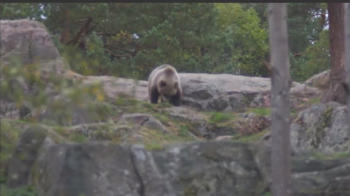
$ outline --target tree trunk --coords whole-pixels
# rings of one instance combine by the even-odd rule
[[[60,36],[60,42],[64,44],[66,44],[71,38],[71,27],[70,25],[71,21],[69,8],[66,7],[66,5],[61,5],[62,13],[64,17],[63,25],[62,26],[62,30]]]
[[[332,101],[336,101],[342,103],[346,103],[346,95],[344,86],[345,82],[345,48],[344,41],[345,43],[344,22],[344,7],[342,3],[328,3],[329,22],[330,36],[330,48],[331,62],[330,83],[329,88],[323,98],[324,102]]]
[[[269,39],[271,62],[272,69],[271,78],[271,103],[272,111],[271,115],[272,123],[271,127],[272,131],[271,150],[271,162],[272,182],[271,189],[274,196],[290,196],[291,194],[290,150],[289,121],[289,92],[291,81],[289,71],[288,47],[287,24],[286,19],[287,21],[286,3],[271,3],[268,7]]]
[[[349,113],[348,111],[349,118],[347,119],[350,119],[350,94],[349,90],[350,84],[350,3],[346,3],[345,15],[345,38],[346,64],[346,82],[347,80],[346,87],[347,101],[348,109]]]
[[[65,44],[69,45],[78,45],[83,38],[83,37],[87,35],[91,27],[90,27],[93,20],[91,17],[88,17],[85,22],[83,26],[81,27],[79,31],[73,38],[74,39],[72,39]]]

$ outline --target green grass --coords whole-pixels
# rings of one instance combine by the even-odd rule
[[[263,196],[272,196],[271,192],[267,192],[262,195]]]
[[[346,158],[350,158],[350,152],[337,152],[330,154],[324,154],[319,152],[315,152],[311,155],[316,159],[321,160],[328,160],[337,159]]]
[[[313,105],[311,104],[316,104],[321,102],[321,98],[319,97],[314,97],[316,98],[312,98],[308,100],[308,104]]]
[[[189,131],[187,128],[182,127],[179,132],[163,133],[160,132],[155,130],[145,129],[142,131],[143,139],[142,143],[143,143],[146,149],[151,150],[160,150],[164,149],[164,147],[170,144],[172,144],[180,142],[184,142],[193,140],[194,139],[190,136]]]
[[[266,129],[262,131],[254,134],[244,135],[240,135],[233,137],[234,142],[235,141],[246,142],[255,142],[260,140],[265,134],[269,132],[270,131]]]
[[[270,114],[270,108],[267,108],[262,107],[258,108],[250,108],[246,111],[253,113],[257,115],[264,116],[269,116]]]
[[[5,196],[37,196],[36,192],[34,188],[30,186],[24,186],[16,188],[9,188],[5,185],[0,185],[0,195]]]
[[[216,112],[211,112],[209,115],[209,123],[215,124],[225,122],[231,120],[233,120],[235,116],[234,117],[233,113]]]

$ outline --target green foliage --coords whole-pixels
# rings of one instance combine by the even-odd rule
[[[194,139],[190,133],[189,129],[186,125],[181,125],[179,130],[169,133],[165,134],[158,131],[154,130],[147,129],[141,130],[141,135],[143,136],[143,140],[142,142],[145,146],[146,149],[151,150],[159,150],[163,149],[167,145],[176,143],[189,141],[193,141]]]
[[[231,113],[215,112],[211,112],[209,118],[209,122],[214,124],[224,122],[230,120],[232,120],[234,117],[235,116]]]
[[[223,72],[250,75],[266,75],[267,73],[263,65],[267,55],[267,32],[261,25],[261,20],[253,8],[244,9],[238,4],[211,4],[195,3],[191,4],[173,3],[137,4],[133,3],[119,4],[98,3],[88,4],[75,3],[63,4],[44,4],[4,6],[8,9],[18,8],[23,14],[44,22],[55,39],[61,53],[65,56],[73,70],[83,74],[96,75],[104,74],[145,79],[153,68],[158,64],[169,63],[177,67],[180,72]],[[17,17],[15,12],[7,11],[8,18]],[[35,14],[28,12],[29,7],[36,8]]]
[[[223,72],[229,72],[239,74],[248,75],[265,76],[267,75],[267,71],[263,63],[266,59],[268,50],[267,39],[267,31],[261,27],[259,18],[254,10],[254,9],[243,10],[239,4],[216,4],[219,13],[218,24],[219,31],[223,32],[223,35],[220,35],[216,43],[221,54],[222,59],[226,59],[227,61],[220,64],[215,69],[216,71]],[[221,47],[224,50],[220,50]]]
[[[18,127],[13,126],[10,122],[4,119],[0,119],[0,184],[5,181],[6,175],[5,177],[5,172],[7,164],[11,157],[15,147],[15,145],[18,140],[20,131]]]
[[[103,103],[105,96],[103,89],[99,84],[93,84],[85,85],[81,84],[81,81],[74,81],[73,79],[52,73],[43,73],[41,67],[44,64],[37,64],[25,65],[25,66],[18,62],[0,65],[0,76],[1,80],[0,91],[0,98],[9,102],[15,103],[17,108],[20,109],[24,107],[28,109],[30,114],[27,118],[28,120],[37,121],[39,120],[46,123],[53,124],[71,124],[74,115],[84,116],[84,118],[98,121],[103,120],[117,113],[117,109],[109,104]],[[45,115],[40,111],[46,111]]]
[[[37,195],[35,189],[33,187],[29,186],[24,186],[16,188],[9,188],[5,185],[0,185],[0,195],[7,196],[35,196]]]
[[[8,3],[0,5],[0,17],[6,19],[29,18],[43,22],[52,34],[60,51],[67,60],[73,70],[86,75],[111,75],[141,79],[146,79],[151,70],[159,64],[168,63],[172,64],[181,72],[229,73],[258,76],[267,76],[268,73],[264,65],[268,60],[267,19],[266,4],[249,3],[243,4],[232,3],[228,4],[212,4],[194,3],[190,4],[172,3],[137,4],[133,3],[91,3],[87,4],[77,3],[62,4],[58,3],[47,3],[25,4]],[[323,30],[327,25],[325,3],[289,3],[288,8],[288,28],[290,48],[291,75],[294,80],[302,81],[312,75],[329,67],[328,32]]]
[[[252,108],[248,109],[248,112],[251,112],[258,115],[263,116],[269,116],[270,114],[270,108],[267,108],[261,107],[259,108]]]
[[[317,97],[309,99],[308,104],[313,105],[311,104],[316,104],[321,102],[321,98],[320,97]]]
[[[288,25],[289,45],[291,54],[301,53],[314,41],[318,40],[319,34],[326,25],[326,21],[322,22],[322,14],[325,14],[326,8],[324,4],[318,3],[288,3],[288,17],[287,21]]]
[[[189,130],[188,126],[184,125],[181,125],[180,128],[178,135],[180,137],[187,138],[191,138],[190,129]]]
[[[271,192],[267,192],[262,195],[263,196],[272,196]]]
[[[288,26],[291,70],[291,75],[293,80],[301,82],[318,73],[328,68],[329,68],[330,59],[328,30],[324,30],[327,24],[326,17],[326,10],[327,12],[326,4],[322,3],[315,4],[305,3],[290,3],[288,6]]]
[[[41,20],[41,15],[45,14],[45,10],[41,9],[40,8],[41,4],[37,3],[3,3],[1,4],[0,5],[0,18],[3,19],[22,19],[26,18],[30,19]]]
[[[325,70],[330,68],[330,62],[329,39],[329,30],[325,30],[319,33],[319,39],[315,43],[308,46],[305,51],[305,55],[298,57],[290,56],[292,68],[291,66],[291,75],[294,80],[299,81],[303,81],[307,79],[313,75],[321,72]]]
[[[12,61],[14,62],[7,65],[3,64],[0,67],[0,77],[1,81],[0,90],[0,98],[4,100],[14,102],[20,107],[24,105],[30,108],[39,108],[47,103],[47,98],[44,93],[44,88],[45,90],[47,84],[44,78],[42,78],[42,74],[39,70],[38,66],[35,64],[28,65],[23,67],[21,63],[17,61]],[[57,77],[52,77],[52,82],[57,82]]]
[[[349,158],[350,156],[350,152],[346,152],[346,151],[344,152],[337,152],[330,154],[325,154],[318,152],[314,152],[310,155],[314,158],[318,160],[329,160],[340,159]]]

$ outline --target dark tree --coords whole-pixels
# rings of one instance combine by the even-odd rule
[[[346,74],[347,86],[346,84],[347,99],[348,111],[350,111],[350,94],[349,90],[350,84],[350,5],[348,2],[345,7],[346,7],[345,12],[345,42],[346,60]],[[348,112],[349,116],[350,119],[350,112]]]
[[[271,77],[271,98],[272,114],[271,112],[272,123],[271,127],[272,131],[271,159],[272,183],[271,189],[274,196],[290,196],[291,194],[290,154],[289,117],[289,92],[291,81],[289,71],[288,46],[287,25],[286,18],[287,20],[286,4],[282,3],[281,4],[271,3],[268,7],[269,37],[270,53],[272,70]]]
[[[344,19],[344,7],[342,3],[328,3],[329,20],[330,38],[330,48],[331,62],[330,83],[329,88],[323,98],[323,101],[336,101],[342,103],[346,103],[345,82],[345,48]]]

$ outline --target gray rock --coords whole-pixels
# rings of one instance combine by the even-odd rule
[[[292,188],[294,191],[294,195],[300,196],[313,195],[317,196],[320,195],[335,196],[339,195],[350,196],[350,189],[349,185],[350,181],[350,168],[349,159],[346,159],[347,163],[342,163],[339,160],[338,164],[334,163],[326,169],[318,170],[314,168],[313,170],[303,172],[293,173],[292,178]],[[313,165],[317,165],[320,167],[325,167],[328,161],[314,161],[312,164],[306,163],[311,166]]]
[[[270,78],[249,77],[227,74],[200,74],[180,73],[180,77],[182,82],[184,94],[184,104],[204,110],[221,111],[241,111],[246,106],[248,106],[252,96],[259,95],[257,94],[269,91],[270,85]]]
[[[173,186],[177,195],[225,196],[226,195],[260,195],[262,192],[260,185],[262,178],[253,159],[252,153],[246,144],[227,142],[207,142],[205,143],[195,143],[173,147],[161,152],[154,152],[155,161],[158,163],[160,170],[166,178]]]
[[[57,97],[51,98],[47,105],[46,104],[36,117],[40,120],[38,121],[44,122],[48,124],[69,126],[74,125],[85,124],[90,123],[105,122],[111,119],[115,115],[120,114],[120,109],[114,105],[106,102],[100,102],[91,100],[89,97],[83,97],[81,102],[85,104],[78,104],[68,96],[59,96]]]
[[[0,118],[4,118],[19,119],[20,117],[20,111],[18,107],[17,107],[15,103],[6,101],[0,99]]]
[[[195,136],[203,138],[213,138],[215,133],[211,130],[211,128],[208,124],[207,119],[206,121],[206,116],[200,113],[196,110],[191,108],[185,107],[170,107],[170,108],[163,109],[174,119],[180,120],[180,121],[189,123],[193,128],[193,130],[190,130]]]
[[[307,85],[321,89],[327,89],[329,84],[329,80],[330,70],[326,70],[322,72],[311,77],[304,82]]]
[[[51,196],[62,195],[73,196],[81,194],[88,196],[98,195],[117,196],[150,196],[163,195],[167,196],[184,195],[210,196],[243,195],[259,196],[265,194],[269,190],[268,186],[270,182],[270,146],[265,144],[261,145],[238,143],[228,141],[198,142],[174,145],[162,150],[148,151],[138,145],[124,146],[103,142],[72,143],[58,142],[47,135],[47,131],[41,129],[39,136],[33,131],[24,132],[21,141],[16,150],[18,152],[22,149],[21,153],[16,153],[13,159],[15,164],[10,164],[8,183],[13,187],[29,184],[35,186],[39,196]],[[328,160],[312,159],[308,156],[295,156],[292,163],[292,180],[293,194],[298,196],[305,195],[349,195],[350,188],[348,185],[350,177],[350,158],[341,158]],[[34,137],[38,142],[31,142],[33,138],[30,134],[40,137]],[[14,174],[22,178],[13,178]],[[22,159],[19,157],[31,157]]]
[[[41,157],[41,153],[40,149],[46,147],[48,143],[52,143],[52,141],[61,142],[65,140],[60,136],[45,126],[41,125],[30,125],[23,129],[25,129],[20,136],[19,142],[16,146],[14,153],[9,162],[7,170],[8,176],[7,185],[10,187],[17,187],[28,184],[30,182],[31,170],[35,164],[37,157]]]
[[[270,78],[251,77],[227,74],[205,74],[179,73],[182,82],[183,94],[184,94],[182,104],[203,110],[216,111],[241,111],[246,107],[270,107],[270,101],[269,93],[270,89]],[[86,84],[100,83],[107,95],[108,99],[113,101],[117,97],[126,95],[142,101],[148,101],[147,82],[109,76],[88,76],[83,78],[83,83]],[[300,102],[305,102],[305,98],[315,97],[320,95],[320,91],[316,88],[294,82],[291,91],[291,96],[292,106],[296,105]]]
[[[53,146],[38,160],[37,171],[32,177],[34,185],[36,185],[39,196],[43,195],[48,196],[64,195],[69,196],[83,195],[88,196],[102,195],[111,196],[120,196],[124,195],[131,196],[141,196],[142,186],[134,169],[134,164],[131,158],[129,149],[121,146],[115,146],[102,143],[87,143],[85,144],[58,144]]]
[[[101,84],[106,95],[109,100],[113,101],[119,96],[126,96],[137,99],[138,100],[147,101],[148,99],[147,81],[140,81],[131,79],[112,77],[114,76],[86,76],[82,79],[82,83],[87,85],[92,84]]]
[[[1,47],[0,50],[0,57],[3,63],[9,62],[11,58],[20,56],[23,63],[28,64],[40,61],[44,61],[53,60],[60,57],[59,53],[57,49],[54,45],[49,34],[44,25],[38,22],[26,19],[20,20],[0,20],[0,35],[1,33],[0,42]]]
[[[18,144],[12,158],[9,163],[7,185],[10,187],[16,187],[28,184],[29,177],[31,168],[33,165],[38,154],[39,149],[41,146],[46,136],[46,130],[39,126],[35,126],[27,129],[21,136]]]
[[[173,188],[169,182],[164,177],[160,172],[157,166],[153,157],[152,153],[145,150],[143,146],[138,146],[136,145],[131,147],[131,155],[133,163],[134,163],[135,171],[141,183],[140,195],[165,196],[175,196]]]
[[[322,153],[331,154],[336,152],[349,151],[350,142],[349,137],[350,139],[350,129],[347,116],[347,110],[346,106],[333,102],[325,104],[324,103],[316,104],[300,112],[298,116],[295,121],[291,125],[291,142],[292,148],[294,152],[300,154],[306,152],[318,152]]]
[[[291,164],[292,176],[292,195],[299,196],[319,196],[324,195],[335,196],[339,195],[350,196],[350,188],[348,185],[350,177],[350,157],[326,159],[316,159],[310,154],[305,154],[303,155],[292,156]],[[264,179],[263,184],[268,187],[271,182],[271,166],[270,168],[271,160],[270,158],[271,154],[271,146],[269,142],[262,142],[252,146],[256,163]]]
[[[131,123],[138,126],[137,128],[144,127],[151,129],[158,130],[164,133],[168,133],[169,132],[165,126],[158,120],[151,115],[149,114],[138,113],[134,113],[132,114],[124,114],[120,119],[118,123],[118,124],[122,124],[123,122],[123,121],[127,123]]]
[[[290,89],[290,93],[292,96],[299,97],[311,97],[320,96],[322,91],[317,88],[308,86],[309,85],[301,84],[297,84],[292,88]]]
[[[101,122],[99,123],[93,123],[81,124],[68,127],[65,127],[66,132],[70,134],[72,134],[84,136],[90,141],[109,141],[113,139],[113,138],[117,138],[121,137],[130,131],[130,127],[126,126],[120,126],[116,124],[113,122]]]

